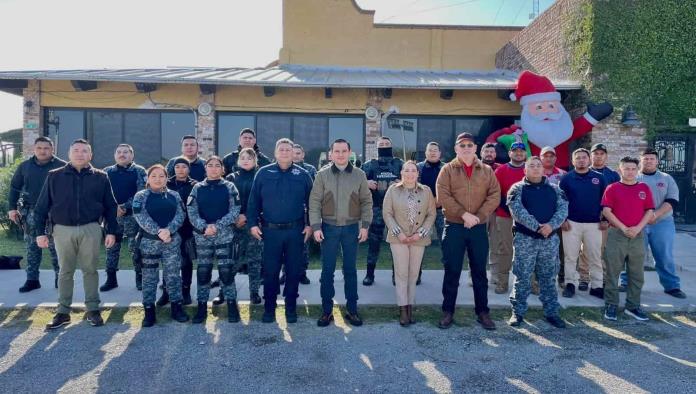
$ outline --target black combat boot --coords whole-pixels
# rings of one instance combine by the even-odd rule
[[[101,286],[99,290],[103,292],[109,291],[113,289],[118,287],[117,277],[116,275],[116,271],[110,269],[106,271],[107,277],[107,279],[105,283]]]
[[[229,300],[227,301],[228,313],[228,322],[232,323],[236,323],[240,321],[240,315],[238,307],[236,300]]]
[[[207,302],[198,302],[197,312],[196,313],[192,320],[193,325],[194,324],[200,324],[206,321],[207,317]]]
[[[167,305],[170,301],[168,293],[168,291],[164,288],[161,297],[157,300],[156,305],[156,306],[161,307]]]
[[[19,292],[21,293],[25,293],[33,290],[41,288],[41,284],[40,284],[39,280],[26,280],[26,281],[23,286],[19,288]]]
[[[144,317],[142,321],[142,327],[152,327],[156,322],[156,314],[155,305],[150,304],[146,304],[145,306],[144,304]]]
[[[189,317],[183,309],[183,307],[181,301],[177,302],[172,302],[171,305],[171,319],[180,322],[187,322],[189,319]]]

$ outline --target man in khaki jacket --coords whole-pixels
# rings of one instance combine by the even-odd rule
[[[333,298],[335,294],[334,283],[334,275],[339,245],[342,249],[344,285],[347,312],[344,317],[353,326],[362,326],[362,321],[357,311],[357,275],[356,264],[358,243],[367,240],[369,227],[372,221],[372,198],[365,173],[350,163],[351,150],[349,142],[343,139],[336,139],[331,146],[331,158],[333,163],[324,167],[317,173],[309,199],[309,217],[315,241],[321,244],[322,269],[320,283],[323,313],[317,323],[321,327],[328,326],[332,320]]]
[[[469,261],[474,290],[475,310],[478,322],[487,330],[495,329],[495,323],[490,319],[487,297],[488,286],[486,272],[486,267],[488,252],[488,241],[486,229],[486,222],[500,202],[500,187],[492,169],[480,161],[476,156],[477,147],[471,134],[462,133],[457,136],[455,150],[457,157],[442,168],[436,183],[438,203],[442,206],[446,222],[442,245],[445,271],[442,290],[444,299],[442,306],[443,316],[439,324],[439,328],[449,328],[452,324],[464,256],[468,252]]]

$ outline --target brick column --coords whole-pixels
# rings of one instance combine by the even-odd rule
[[[36,80],[28,80],[28,86],[23,91],[23,141],[23,156],[28,159],[33,153],[34,140],[43,134],[43,122],[40,101],[40,81]]]
[[[365,134],[365,157],[364,162],[377,158],[377,141],[381,134],[381,121],[379,117],[377,120],[372,120],[366,119],[365,126],[366,127]],[[380,89],[368,89],[368,99],[366,104],[366,108],[372,106],[378,109],[382,114],[382,98]]]
[[[592,144],[599,143],[605,144],[608,150],[609,157],[607,165],[611,168],[616,169],[621,158],[625,156],[639,156],[640,152],[648,146],[646,139],[645,141],[646,129],[643,125],[635,126],[624,126],[621,122],[622,110],[616,110],[612,116],[604,120],[595,126],[591,134],[591,138]]]
[[[213,109],[210,114],[205,116],[197,113],[197,127],[196,134],[199,144],[199,153],[204,159],[214,154],[216,150],[215,131],[215,109],[214,105],[215,101],[215,93],[206,95],[202,94],[199,97],[199,103],[209,103]]]

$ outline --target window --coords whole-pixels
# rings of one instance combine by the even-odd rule
[[[103,168],[113,163],[113,154],[116,146],[123,141],[123,113],[110,111],[90,111],[87,115],[87,140],[91,143],[93,152],[92,165],[98,168]]]
[[[239,132],[245,128],[255,129],[255,117],[252,115],[242,115],[222,114],[218,116],[217,133],[217,152],[221,157],[237,149],[239,140]]]
[[[417,138],[418,134],[419,120],[415,118],[387,117],[386,128],[382,134],[389,137],[392,142],[393,153],[394,157],[398,157],[407,160],[416,158],[416,152],[419,148],[417,145]]]
[[[195,122],[193,112],[165,112],[161,114],[161,152],[160,161],[166,161],[173,157],[177,156],[181,154],[181,138],[185,135],[195,135]]]
[[[280,115],[259,114],[257,117],[257,131],[256,129],[257,144],[263,153],[264,153],[272,159],[274,155],[276,141],[281,138],[292,138],[292,116]]]
[[[124,132],[123,141],[128,144],[134,147],[135,155],[135,162],[146,168],[161,161],[162,157],[160,123],[161,117],[159,113],[145,112],[126,112],[124,115]],[[111,149],[116,149],[114,145]]]
[[[327,150],[328,144],[328,119],[323,116],[298,116],[293,118],[293,141],[303,146],[305,153],[305,162],[317,166],[321,153]]]
[[[54,141],[56,155],[61,158],[67,160],[70,144],[76,139],[85,138],[85,133],[84,120],[85,112],[81,110],[75,110],[51,109],[46,111],[45,117],[46,131],[46,135]]]
[[[327,143],[327,149],[330,143],[337,139],[341,138],[346,140],[351,144],[351,149],[356,155],[360,163],[364,162],[364,154],[363,156],[365,130],[363,118],[361,117],[329,117],[329,137]]]

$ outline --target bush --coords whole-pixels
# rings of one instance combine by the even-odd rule
[[[10,221],[8,216],[9,206],[9,196],[11,179],[22,159],[20,156],[11,166],[0,168],[0,227],[6,230],[16,230],[14,223]],[[12,234],[16,231],[8,231],[7,234]]]

